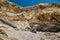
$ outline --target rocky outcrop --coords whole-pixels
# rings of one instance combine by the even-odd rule
[[[60,32],[60,5],[58,4],[42,4],[31,7],[27,7],[27,8],[20,7],[13,3],[9,2],[5,0],[0,0],[0,40],[60,40],[60,34],[59,36]],[[34,33],[28,31],[32,29],[40,32]]]

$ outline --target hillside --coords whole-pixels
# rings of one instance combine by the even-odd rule
[[[60,32],[60,5],[58,4],[41,4],[34,6],[24,8],[16,5],[17,4],[11,3],[13,2],[9,2],[6,0],[0,0],[0,40],[60,40],[60,34],[59,36]],[[37,31],[37,33],[30,32],[31,29],[32,31],[32,29]]]

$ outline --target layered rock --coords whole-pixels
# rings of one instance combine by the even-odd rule
[[[0,40],[59,40],[60,38],[59,34],[60,34],[59,30],[60,32],[60,5],[58,4],[42,4],[31,7],[24,8],[20,7],[13,3],[9,2],[5,0],[0,0],[0,22],[1,20],[0,25],[0,34],[3,34],[1,35],[0,36]],[[28,31],[31,30],[31,29],[39,31],[40,32],[38,32],[35,34],[31,32]],[[59,32],[57,33],[52,33],[54,32]]]

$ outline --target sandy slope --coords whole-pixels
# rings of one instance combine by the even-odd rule
[[[21,30],[18,30],[18,31],[14,29],[13,28],[0,22],[0,26],[1,28],[0,29],[4,30],[6,34],[8,35],[8,37],[6,37],[6,35],[0,35],[0,38],[4,39],[4,40],[60,40],[60,35],[59,35],[60,33],[38,32],[37,33],[33,33],[29,31],[21,31]],[[4,27],[1,27],[1,26],[4,26]],[[4,28],[4,27],[6,27]]]

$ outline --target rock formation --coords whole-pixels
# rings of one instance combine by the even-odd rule
[[[41,4],[31,7],[27,7],[27,8],[20,7],[13,3],[6,0],[0,0],[0,32],[1,36],[0,34],[0,40],[60,40],[60,34],[59,36],[60,32],[60,5],[58,4],[43,4],[45,5]],[[37,33],[35,34],[33,33],[31,32],[28,31],[32,29],[37,31]],[[44,35],[44,39],[43,37]],[[58,33],[55,33],[56,32]]]

